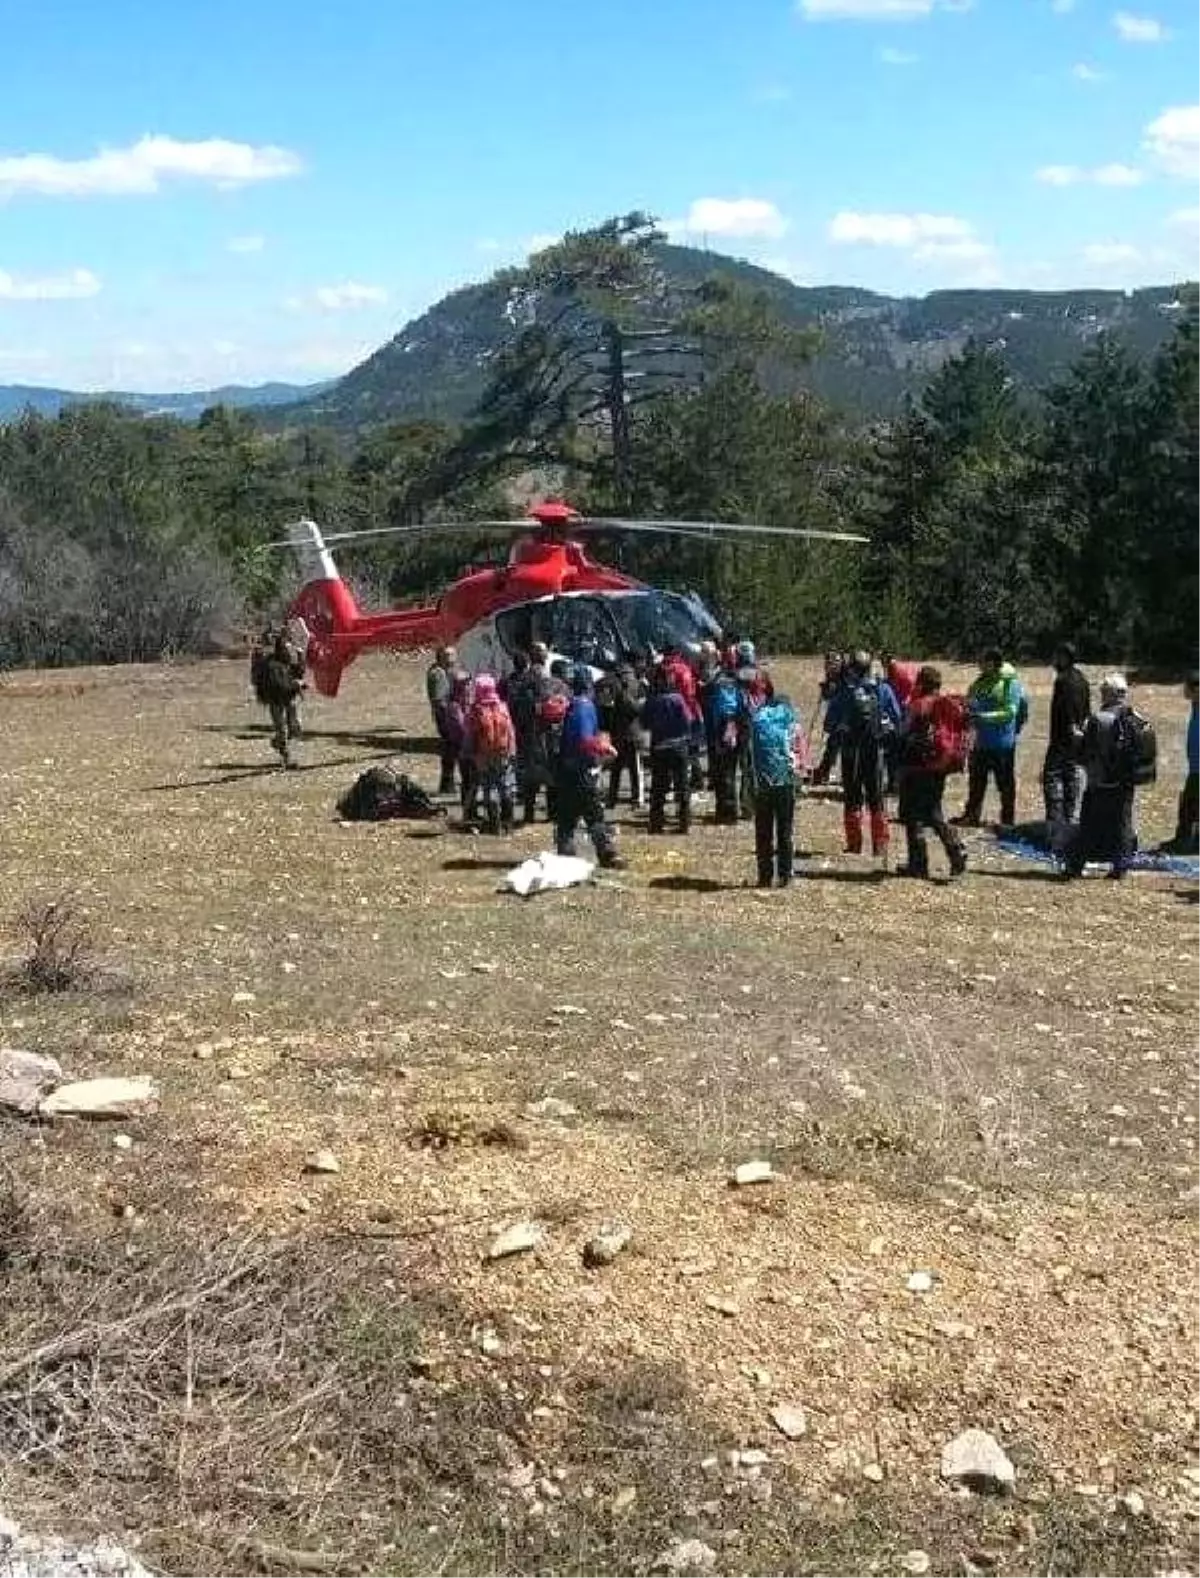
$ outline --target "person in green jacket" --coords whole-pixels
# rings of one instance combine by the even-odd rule
[[[985,654],[979,675],[969,689],[967,699],[974,729],[974,742],[968,766],[968,799],[963,815],[954,819],[958,825],[978,827],[989,779],[994,776],[1000,799],[1000,821],[1003,826],[1013,826],[1016,818],[1015,754],[1018,739],[1028,718],[1028,700],[1012,664],[1005,661],[1000,650],[992,649]]]

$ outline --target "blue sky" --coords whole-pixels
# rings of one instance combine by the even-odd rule
[[[160,390],[279,378],[298,382],[341,373],[446,291],[520,258],[541,239],[641,206],[683,238],[765,263],[804,283],[855,283],[898,294],[974,285],[1126,287],[1196,276],[1200,141],[1196,0],[929,0],[610,0],[600,9],[551,0],[125,0],[6,0],[0,61],[0,381]]]

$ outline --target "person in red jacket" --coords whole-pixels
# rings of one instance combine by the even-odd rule
[[[890,652],[884,651],[880,653],[880,662],[884,670],[886,678],[898,700],[902,709],[906,709],[916,687],[920,666],[914,662],[898,660]]]
[[[703,712],[700,700],[697,676],[690,662],[677,646],[669,646],[663,655],[662,668],[670,677],[673,687],[681,697],[687,712],[689,728],[689,745],[688,754],[690,783],[693,790],[703,787],[703,777],[700,766],[700,754],[704,739],[703,726]]]
[[[952,879],[962,875],[968,865],[963,845],[949,825],[942,805],[947,774],[961,770],[966,746],[967,715],[961,699],[943,695],[941,673],[929,664],[919,668],[900,736],[899,818],[907,836],[908,863],[899,873],[913,878],[929,878],[929,863],[924,828],[931,827],[946,853]]]

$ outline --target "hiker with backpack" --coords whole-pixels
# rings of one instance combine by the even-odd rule
[[[272,728],[271,743],[285,769],[296,766],[291,754],[291,741],[302,733],[298,710],[299,699],[305,688],[304,659],[290,642],[284,629],[274,633],[266,632],[251,658],[251,678],[257,701],[269,711]]]
[[[615,754],[609,738],[600,731],[598,711],[590,694],[591,678],[589,670],[582,665],[575,667],[570,680],[572,697],[561,726],[555,785],[555,829],[556,853],[562,856],[575,855],[575,831],[580,819],[584,822],[602,868],[620,868],[624,863],[618,858],[613,832],[606,820],[600,789],[601,764]]]
[[[936,666],[924,665],[918,671],[898,741],[899,779],[899,818],[905,829],[908,865],[899,869],[901,875],[921,879],[929,878],[929,862],[924,830],[931,827],[946,853],[951,879],[961,876],[968,866],[963,844],[946,821],[943,799],[947,776],[965,770],[970,741],[970,716],[964,698],[942,693],[942,677]]]
[[[665,662],[657,667],[652,677],[650,694],[645,703],[643,718],[649,737],[650,756],[649,833],[656,836],[665,832],[665,802],[669,792],[674,794],[680,834],[687,835],[690,826],[691,778],[691,720],[686,702],[679,690],[677,672],[673,666]]]
[[[1053,655],[1055,678],[1050,706],[1049,737],[1042,773],[1042,780],[1046,820],[1053,833],[1074,825],[1078,817],[1081,771],[1080,756],[1084,732],[1091,713],[1091,691],[1087,678],[1076,664],[1074,647],[1068,642],[1061,642]]]
[[[486,830],[491,834],[511,834],[513,826],[514,802],[513,764],[516,750],[515,730],[508,708],[499,696],[495,676],[483,672],[476,678],[465,727],[464,756],[471,763],[474,795],[482,798]]]
[[[531,823],[538,786],[535,781],[536,765],[538,710],[544,687],[544,670],[539,673],[534,667],[529,652],[519,649],[513,653],[513,668],[507,679],[504,698],[512,720],[516,745],[515,775],[517,793],[523,805],[525,824]]]
[[[1000,824],[1011,827],[1015,822],[1016,796],[1015,757],[1018,738],[1028,718],[1028,700],[1012,664],[1004,661],[1001,650],[992,647],[985,655],[978,676],[969,689],[967,699],[975,731],[975,738],[968,765],[968,797],[963,813],[952,820],[958,825],[979,827],[989,779],[994,777],[1000,800]]]
[[[824,742],[821,758],[811,775],[812,786],[817,787],[826,784],[839,757],[841,741],[837,733],[831,726],[829,718],[829,708],[845,680],[846,658],[841,652],[829,651],[825,653],[823,674],[818,693],[818,710],[824,706],[823,730]]]
[[[1129,705],[1127,679],[1120,673],[1112,673],[1100,681],[1100,710],[1089,719],[1083,735],[1082,756],[1086,779],[1079,823],[1063,857],[1062,874],[1065,879],[1079,878],[1088,862],[1108,863],[1110,879],[1123,879],[1136,846],[1133,815],[1137,787],[1154,782],[1156,774],[1156,743],[1152,725]]]
[[[713,742],[710,755],[710,780],[715,798],[715,820],[718,825],[736,825],[739,819],[737,774],[741,749],[741,722],[745,706],[741,689],[733,670],[725,663],[710,681],[706,699],[708,724]]]
[[[885,804],[883,753],[886,740],[901,728],[900,707],[887,681],[872,678],[870,654],[860,650],[850,657],[843,681],[830,704],[826,721],[840,742],[844,834],[847,854],[863,853],[863,806],[869,811],[872,854],[886,863],[889,845],[889,823]]]
[[[644,798],[641,764],[642,731],[641,722],[645,692],[642,680],[632,665],[624,663],[614,672],[604,676],[597,686],[596,699],[602,729],[609,734],[616,754],[608,769],[607,809],[615,809],[618,803],[621,779],[628,774],[631,805],[640,809]]]
[[[754,767],[750,741],[751,726],[754,715],[766,696],[768,682],[759,664],[754,643],[744,639],[736,646],[734,658],[739,700],[737,723],[738,749],[738,787],[737,802],[739,820],[752,820],[755,813],[755,790]]]
[[[754,777],[754,808],[757,887],[768,890],[776,878],[781,889],[790,886],[793,867],[796,788],[801,762],[800,721],[788,698],[776,693],[770,677],[764,675],[761,700],[749,720],[749,737]]]

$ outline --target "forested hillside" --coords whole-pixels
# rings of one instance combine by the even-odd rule
[[[774,276],[696,274],[662,288],[661,249],[645,216],[633,215],[564,241],[500,281],[514,321],[508,342],[487,358],[482,389],[461,420],[399,420],[351,432],[312,420],[276,428],[256,414],[216,406],[195,423],[92,404],[0,425],[0,664],[135,660],[203,649],[280,607],[296,583],[287,555],[264,546],[302,512],[336,529],[510,513],[515,497],[562,492],[584,511],[851,529],[870,535],[865,547],[775,541],[739,547],[643,538],[606,545],[628,570],[660,584],[698,589],[722,615],[776,650],[884,640],[908,652],[971,656],[996,641],[1018,659],[1046,653],[1060,634],[1073,636],[1086,658],[1183,666],[1194,663],[1197,621],[1197,291],[1184,289],[1170,313],[1128,318],[1125,332],[1077,333],[1071,361],[1033,387],[1017,376],[1018,336],[957,337],[891,419],[867,425],[800,386],[819,358],[826,329],[791,312]],[[471,559],[505,545],[483,532],[342,550],[347,574],[369,596],[407,600],[436,593]],[[872,311],[877,298],[826,294],[822,313]],[[905,306],[934,334],[930,302]],[[642,339],[646,300],[656,302],[655,334]],[[988,311],[1025,311],[998,297]]]
[[[233,407],[267,407],[286,404],[291,405],[319,394],[329,386],[325,383],[301,386],[283,383],[267,383],[253,386],[234,385],[194,392],[154,393],[130,392],[86,393],[36,385],[0,385],[0,422],[11,420],[29,409],[44,415],[55,415],[67,406],[86,404],[115,404],[145,415],[170,414],[186,420],[198,418],[205,410],[217,405]]]

